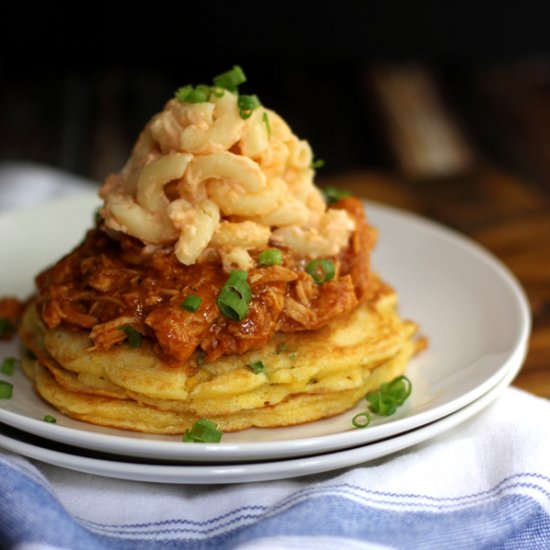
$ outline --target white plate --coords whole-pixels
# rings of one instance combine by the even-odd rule
[[[36,439],[23,431],[11,436],[0,435],[0,447],[46,463],[81,472],[121,479],[178,484],[220,484],[264,481],[290,478],[319,473],[356,465],[383,457],[427,440],[456,426],[479,412],[493,401],[511,382],[521,367],[521,359],[518,358],[510,367],[504,378],[486,393],[463,408],[430,424],[384,440],[349,449],[314,456],[247,464],[187,465],[157,464],[149,462],[140,463],[104,457],[97,453],[68,447],[46,440],[36,443]]]
[[[246,430],[235,434],[225,434],[221,444],[203,444],[183,445],[180,437],[139,434],[95,426],[63,417],[36,396],[27,380],[18,372],[13,377],[15,388],[13,400],[0,401],[0,422],[49,439],[80,447],[124,455],[166,460],[206,462],[238,462],[308,455],[357,446],[399,434],[434,421],[462,408],[493,388],[516,362],[523,359],[530,327],[529,311],[523,291],[514,278],[500,262],[473,242],[435,223],[380,205],[368,204],[366,213],[379,230],[380,238],[372,264],[398,291],[403,315],[417,321],[430,342],[428,350],[412,361],[408,372],[413,384],[413,394],[405,406],[390,418],[375,420],[368,430],[354,430],[350,419],[359,410],[365,410],[362,403],[355,410],[334,418],[291,428]],[[26,296],[31,292],[34,275],[49,263],[55,261],[81,239],[98,202],[95,196],[84,196],[0,216],[0,231],[3,236],[0,265],[9,266],[0,273],[0,293]],[[16,343],[1,345],[0,357],[16,353]],[[45,414],[55,414],[59,422],[54,425],[41,421]]]

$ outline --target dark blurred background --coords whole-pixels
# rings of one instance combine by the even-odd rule
[[[411,178],[441,177],[468,171],[487,161],[527,175],[545,190],[550,186],[550,156],[548,149],[550,122],[550,10],[547,2],[386,2],[334,2],[323,8],[319,2],[202,4],[127,4],[82,4],[68,11],[56,3],[5,8],[0,55],[0,160],[20,160],[46,164],[97,180],[121,167],[139,130],[181,84],[207,82],[236,63],[242,65],[249,79],[243,90],[257,94],[263,102],[286,118],[296,134],[309,140],[317,157],[327,161],[320,178],[368,169],[396,171]]]

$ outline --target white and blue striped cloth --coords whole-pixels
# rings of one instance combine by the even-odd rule
[[[344,550],[391,548],[429,549],[440,548],[550,549],[550,403],[511,387],[488,409],[448,433],[400,453],[355,468],[292,480],[220,486],[187,486],[115,480],[70,471],[38,463],[0,451],[0,547],[22,550],[71,549],[215,549],[264,550],[287,549]]]

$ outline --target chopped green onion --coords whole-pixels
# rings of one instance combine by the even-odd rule
[[[398,405],[403,404],[406,399],[410,396],[412,389],[412,385],[409,379],[406,376],[402,375],[395,378],[391,381],[380,385],[380,391],[395,400]]]
[[[126,325],[119,328],[119,330],[123,331],[126,335],[128,340],[128,345],[132,348],[136,348],[140,347],[142,339],[142,335],[135,329],[129,325]]]
[[[314,280],[317,284],[321,284],[329,281],[333,279],[335,275],[335,270],[334,261],[327,259],[316,259],[309,262],[306,266],[306,271]]]
[[[355,415],[352,420],[352,424],[357,428],[363,428],[368,426],[371,420],[371,417],[369,413],[365,411],[366,412],[362,412]]]
[[[282,254],[280,250],[275,248],[270,248],[261,252],[258,256],[258,262],[260,266],[265,266],[282,265]]]
[[[247,304],[251,301],[252,295],[250,288],[247,281],[236,280],[230,283],[232,284],[226,284],[224,288],[236,294]]]
[[[203,103],[208,101],[210,92],[208,87],[204,85],[198,85],[188,96],[186,102],[194,104],[199,103]]]
[[[196,295],[188,295],[181,304],[181,308],[187,310],[185,311],[193,312],[197,311],[200,306],[202,302],[202,298]]]
[[[267,112],[263,111],[265,112],[262,115],[262,119],[266,126],[268,137],[271,138],[272,134],[271,126],[270,125],[269,118]]]
[[[409,379],[405,376],[401,375],[388,382],[382,383],[377,391],[369,392],[365,398],[369,403],[370,412],[382,416],[389,416],[395,413],[398,407],[410,396],[412,389],[412,385]],[[371,418],[368,412],[362,412],[353,417],[352,422],[355,427],[359,428],[367,426],[370,422]]]
[[[325,165],[325,161],[322,159],[318,159],[316,160],[312,160],[310,167],[314,169],[318,169],[323,167]]]
[[[6,318],[0,318],[0,338],[3,337],[9,336],[15,329],[13,324],[10,319]]]
[[[381,416],[389,416],[395,413],[398,406],[402,405],[406,399],[410,396],[412,389],[412,385],[410,381],[407,377],[402,375],[397,377],[391,381],[381,384],[379,390],[367,393],[366,399],[369,403],[369,407],[372,412]]]
[[[242,320],[248,312],[248,305],[252,297],[252,293],[247,281],[248,275],[247,271],[237,270],[232,270],[228,279],[220,291],[217,298],[217,304],[223,315],[232,320]]]
[[[242,297],[237,294],[232,290],[228,288],[222,288],[217,299],[217,303],[220,310],[224,316],[232,320],[242,320],[248,312],[248,304],[244,301]]]
[[[230,273],[230,278],[229,276],[228,283],[229,281],[230,280],[241,280],[246,281],[248,277],[248,272],[243,270],[236,269],[232,269]]]
[[[200,103],[207,102],[209,98],[211,91],[211,87],[203,84],[199,84],[194,89],[192,85],[187,85],[178,89],[175,93],[175,96],[178,101],[182,103]]]
[[[219,98],[223,97],[225,91],[224,88],[217,86],[213,86],[211,90],[211,92],[215,97]]]
[[[4,359],[0,368],[0,372],[3,374],[8,375],[12,375],[14,371],[14,369],[16,365],[19,361],[17,358],[13,357],[8,357]]]
[[[223,433],[218,429],[218,425],[204,418],[201,418],[194,423],[190,430],[186,430],[183,437],[183,441],[188,442],[217,443],[221,440]]]
[[[289,354],[289,358],[294,361],[295,360],[296,360],[298,354],[295,352],[293,352]]]
[[[258,360],[260,361],[256,361],[250,364],[250,367],[256,375],[257,374],[263,372],[265,369],[265,367],[262,361]]]
[[[244,119],[248,119],[252,115],[252,111],[260,106],[261,104],[257,96],[255,95],[241,95],[238,99],[238,104],[240,111],[240,116]]]
[[[366,396],[367,401],[370,403],[369,407],[372,412],[378,415],[383,416],[390,416],[394,414],[397,410],[397,406],[396,402],[391,399],[386,396],[388,395],[378,392],[372,392]]]
[[[55,417],[51,415],[45,415],[43,419],[44,422],[51,423],[56,423],[56,421],[57,421]]]
[[[207,98],[209,97],[213,89],[209,86],[204,84],[200,84],[195,87],[195,92],[203,95]]]
[[[351,193],[347,191],[338,189],[331,186],[327,186],[322,189],[322,192],[328,204],[333,204],[339,201],[344,198],[351,196]]]
[[[1,380],[0,381],[0,399],[9,399],[12,397],[13,391],[13,386],[11,383]]]
[[[213,78],[214,85],[217,87],[226,89],[232,92],[236,91],[238,86],[246,81],[246,77],[240,66],[235,65],[232,69],[221,74]]]
[[[175,96],[178,101],[182,103],[187,102],[187,100],[189,96],[193,91],[193,87],[191,84],[181,87],[175,92]]]
[[[230,288],[236,291],[243,299],[247,303],[249,303],[252,297],[251,291],[247,281],[248,277],[248,272],[236,269],[231,271],[228,279],[224,285],[225,288]]]

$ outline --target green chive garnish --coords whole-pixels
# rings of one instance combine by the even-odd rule
[[[351,196],[351,193],[347,191],[338,189],[331,186],[327,186],[322,189],[322,192],[328,204],[333,204],[339,201],[344,198]]]
[[[13,384],[10,383],[2,380],[0,380],[0,399],[9,399],[12,397],[13,391]]]
[[[218,425],[204,418],[201,418],[194,423],[190,430],[186,430],[183,436],[183,442],[219,443],[223,434],[218,428]]]
[[[410,381],[406,376],[402,375],[397,377],[389,382],[381,384],[378,390],[367,394],[366,399],[369,403],[369,407],[372,412],[381,416],[389,416],[395,413],[398,406],[402,405],[412,392],[412,385]]]
[[[203,95],[207,98],[209,97],[213,89],[209,86],[204,84],[200,84],[195,87],[195,92]]]
[[[187,311],[192,312],[196,312],[200,306],[202,302],[202,298],[196,295],[188,295],[181,304],[181,308]]]
[[[352,421],[353,425],[357,428],[363,428],[368,426],[371,420],[371,417],[369,413],[365,411],[357,414],[353,417]]]
[[[119,330],[123,331],[127,336],[128,344],[131,348],[136,348],[140,347],[142,339],[142,335],[135,329],[129,325],[126,325],[119,328]]]
[[[309,262],[306,266],[306,271],[314,280],[317,284],[321,284],[329,281],[333,279],[335,275],[335,270],[334,261],[327,259],[316,259]]]
[[[19,361],[17,358],[13,357],[8,357],[3,360],[3,361],[0,367],[0,373],[7,375],[12,375],[14,371],[14,369],[16,365]]]
[[[217,304],[223,315],[232,320],[242,320],[248,312],[248,305],[252,297],[252,293],[247,281],[248,275],[247,271],[237,270],[232,270],[228,279],[220,291],[217,298]]]
[[[246,281],[248,277],[248,272],[243,270],[236,269],[232,269],[230,273],[229,278],[226,284],[228,284],[230,280],[234,281],[239,280]]]
[[[56,423],[56,421],[57,421],[55,417],[51,415],[45,415],[43,419],[44,422],[51,423]]]
[[[267,112],[264,112],[262,115],[262,119],[266,127],[269,139],[270,137],[271,139],[272,133],[271,126],[270,125],[269,118]]]
[[[203,84],[199,84],[194,89],[192,85],[187,85],[178,89],[175,93],[175,96],[178,101],[182,103],[200,103],[207,102],[209,98],[212,91],[211,87]]]
[[[190,95],[193,91],[193,86],[191,85],[187,85],[182,87],[181,87],[175,92],[175,96],[178,101],[182,103],[185,103]]]
[[[312,160],[310,167],[314,169],[318,169],[323,167],[325,165],[325,161],[322,159],[318,159],[316,160]]]
[[[261,104],[257,96],[255,95],[240,95],[238,99],[238,104],[240,111],[240,116],[244,119],[248,119],[251,115],[253,110],[259,107]]]
[[[190,84],[176,89],[175,96],[180,103],[201,103],[209,101],[211,95],[219,98],[223,96],[226,89],[238,95],[238,86],[246,81],[246,77],[240,66],[234,66],[232,69],[213,78],[214,86],[209,86],[204,84],[200,84],[194,87]],[[262,105],[256,95],[240,95],[238,98],[238,103],[240,115],[244,119],[250,118],[253,110]],[[270,137],[271,135],[271,130],[266,112],[263,117],[268,131]]]
[[[263,372],[265,369],[265,367],[262,361],[256,361],[252,363],[251,362],[250,367],[256,375],[257,374]]]
[[[10,319],[6,318],[0,318],[0,338],[8,336],[15,330],[14,326]]]
[[[240,66],[235,65],[232,69],[217,76],[213,80],[215,86],[217,87],[226,89],[232,92],[236,91],[238,86],[246,81],[246,77]]]
[[[369,408],[370,412],[380,416],[389,416],[395,413],[398,407],[410,396],[412,389],[412,385],[409,379],[405,376],[401,375],[386,383],[382,383],[377,391],[369,392],[365,398],[369,403]],[[369,412],[365,411],[354,416],[352,420],[353,425],[358,428],[366,427],[370,422],[371,418]]]
[[[248,312],[248,305],[244,299],[230,288],[222,288],[218,296],[217,303],[223,315],[232,320],[242,320]]]
[[[264,266],[282,265],[282,254],[280,250],[275,248],[270,248],[261,252],[258,256],[258,265],[266,267]]]

